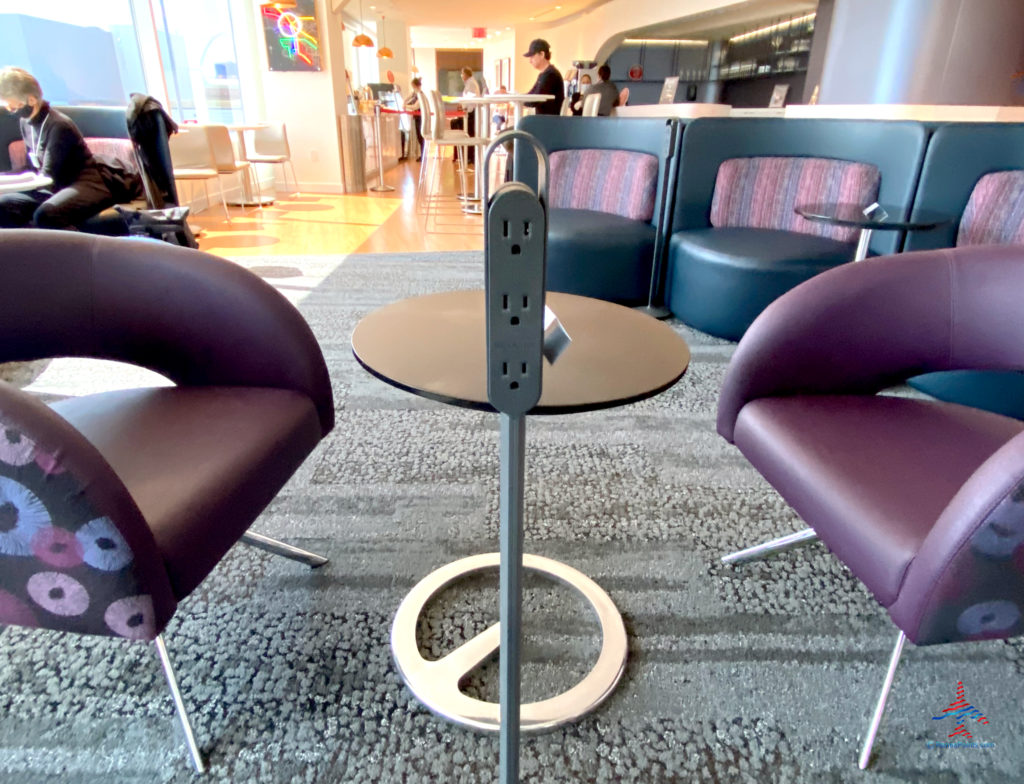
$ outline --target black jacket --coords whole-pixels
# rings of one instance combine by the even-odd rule
[[[34,152],[33,168],[53,181],[52,190],[56,191],[65,188],[77,181],[85,169],[95,167],[96,163],[78,128],[67,116],[52,108],[48,102],[44,101],[37,115],[31,119],[20,119],[20,130],[31,160]]]

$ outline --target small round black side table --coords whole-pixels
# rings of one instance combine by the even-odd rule
[[[640,312],[601,300],[549,292],[545,300],[572,340],[555,364],[544,363],[542,397],[530,414],[562,414],[614,407],[651,397],[672,386],[685,373],[690,355],[687,345],[669,326]],[[355,358],[375,377],[411,393],[456,406],[492,411],[487,392],[484,291],[458,291],[415,297],[380,308],[362,319],[351,336]],[[500,730],[499,704],[469,698],[458,690],[459,680],[499,648],[499,628],[497,623],[436,662],[423,659],[416,643],[416,623],[425,604],[448,584],[470,573],[500,565],[498,552],[465,558],[436,570],[421,580],[401,603],[392,626],[391,646],[400,673],[414,695],[434,712],[451,721],[480,730]],[[547,729],[575,720],[597,706],[611,693],[624,671],[627,652],[625,628],[611,598],[592,580],[568,565],[534,555],[524,555],[524,566],[544,573],[581,592],[593,607],[603,631],[602,649],[594,668],[576,686],[552,698],[520,706],[520,728],[525,731]]]
[[[903,208],[887,205],[881,205],[869,216],[864,214],[864,206],[848,203],[817,203],[794,207],[797,213],[808,220],[843,226],[860,228],[860,233],[854,261],[862,261],[867,257],[870,238],[874,230],[910,230],[915,231],[932,229],[953,220],[951,215],[929,210],[922,210],[912,219],[900,219],[892,217],[903,213]]]

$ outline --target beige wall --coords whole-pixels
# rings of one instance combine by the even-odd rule
[[[513,69],[516,65],[515,38],[511,35],[505,35],[484,45],[483,50],[483,72],[492,91],[497,90],[500,85],[495,82],[496,64],[502,59],[508,58]],[[510,79],[506,76],[505,87],[511,91],[513,86]]]
[[[409,96],[409,87],[412,49],[410,47],[408,26],[403,22],[386,19],[384,25],[378,24],[378,32],[383,28],[383,37],[376,39],[379,48],[382,40],[394,53],[394,58],[378,60],[379,72],[379,82],[387,82],[387,71],[391,71],[395,78],[395,84],[400,85],[403,96]]]
[[[437,89],[437,83],[436,48],[418,48],[413,50],[416,64],[419,69],[422,84],[424,89]]]
[[[236,18],[236,46],[247,51],[243,58],[255,65],[260,78],[252,81],[263,86],[258,95],[255,119],[273,123],[286,123],[294,167],[302,190],[335,193],[345,192],[338,130],[337,114],[346,112],[345,71],[340,18],[331,10],[329,0],[316,0],[316,5],[321,43],[321,72],[272,72],[268,70],[262,27],[258,24],[259,2],[251,0],[247,4],[248,13]]]

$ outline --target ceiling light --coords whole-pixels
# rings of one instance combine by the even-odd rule
[[[770,32],[813,20],[817,14],[811,13],[803,16],[791,19],[787,21],[775,24],[742,34],[734,36],[728,39],[730,43],[746,40],[755,37],[763,35]]]
[[[381,46],[377,52],[377,57],[384,59],[393,58],[394,56],[393,51],[385,45],[385,19],[383,15],[381,15],[381,25],[379,29],[379,37],[381,42]]]
[[[355,47],[373,47],[374,44],[371,38],[362,32],[354,37],[352,44]],[[360,0],[360,29],[365,30],[365,25],[362,6],[362,0]]]
[[[665,44],[689,46],[705,46],[709,43],[707,40],[685,39],[646,39],[628,38],[623,40],[623,44],[646,45],[652,45]]]

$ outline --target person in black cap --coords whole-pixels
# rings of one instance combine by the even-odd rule
[[[555,96],[553,100],[546,101],[535,104],[537,114],[559,115],[564,97],[564,85],[561,74],[550,62],[551,55],[549,43],[542,39],[535,39],[530,43],[528,51],[522,56],[529,58],[530,65],[541,72],[532,88],[528,92],[532,94],[545,94]]]

